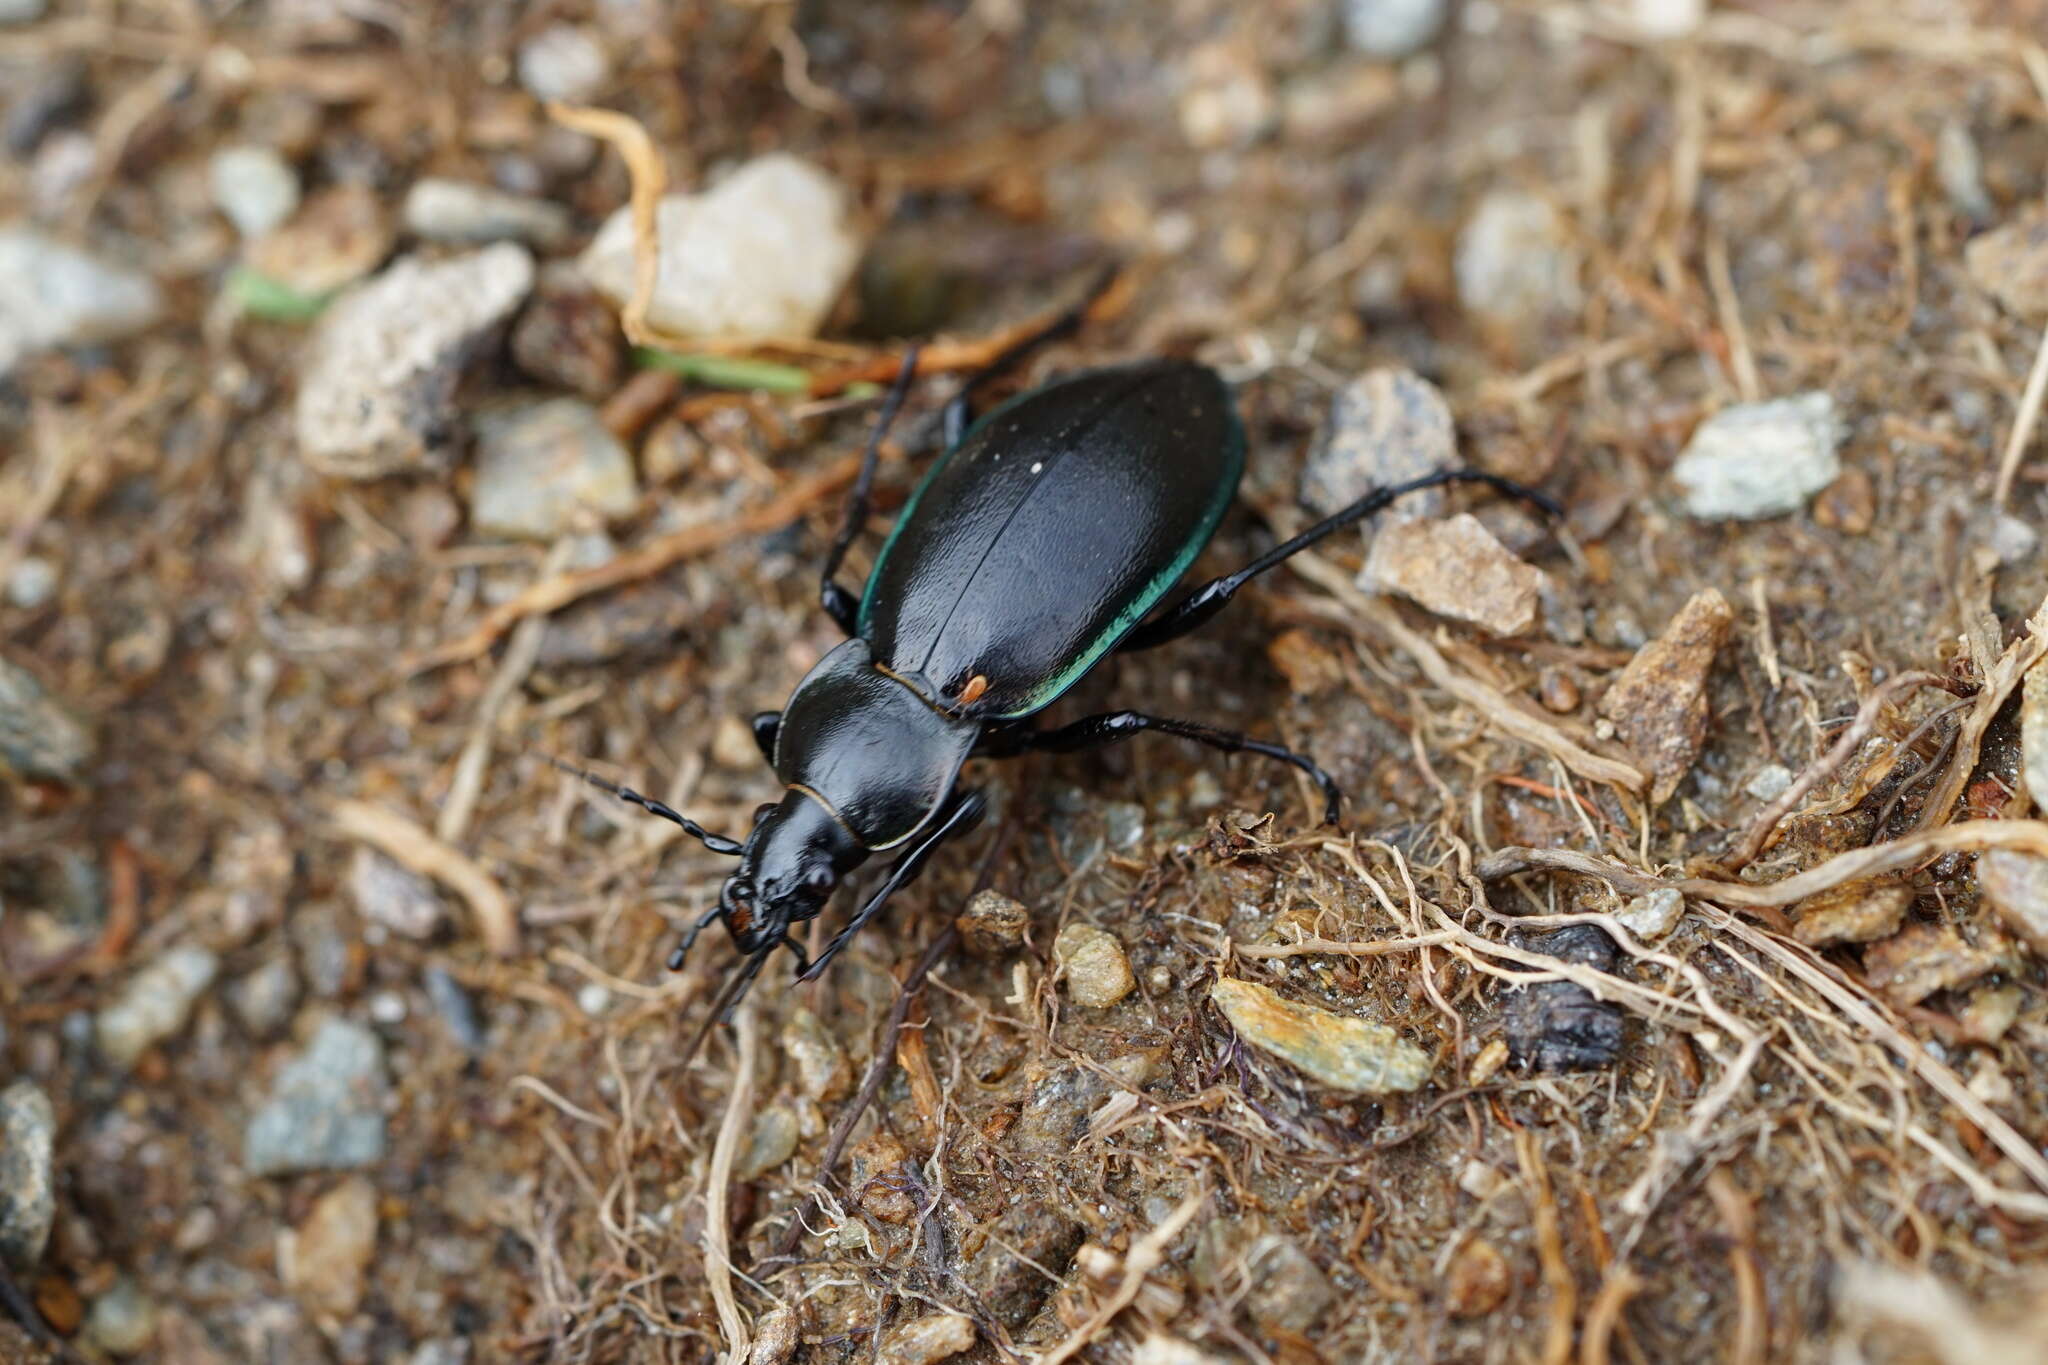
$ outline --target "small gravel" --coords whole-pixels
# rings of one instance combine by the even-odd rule
[[[638,505],[637,477],[631,455],[604,423],[595,407],[579,399],[561,398],[492,413],[480,418],[475,479],[471,495],[471,526],[480,535],[549,541],[579,528],[589,518],[611,520],[631,514]]]
[[[290,1019],[300,997],[301,983],[289,953],[280,951],[260,966],[231,983],[226,992],[229,1008],[253,1038],[266,1039],[277,1035]]]
[[[164,296],[150,277],[22,227],[0,225],[0,377],[6,377],[28,353],[74,345],[122,340],[150,328],[164,313]]]
[[[1831,395],[1821,390],[1784,399],[1739,405],[1722,410],[1699,426],[1672,471],[1689,515],[1704,520],[1761,519],[1801,510],[1809,499],[1833,483],[1842,471],[1837,451],[1842,435]]]
[[[304,1219],[294,1228],[280,1234],[277,1246],[278,1278],[310,1313],[344,1319],[358,1310],[365,1291],[366,1272],[375,1249],[379,1218],[377,1190],[363,1177],[350,1177],[317,1199]]]
[[[432,883],[374,849],[359,845],[352,855],[348,875],[348,888],[355,910],[367,920],[383,926],[404,937],[419,940],[431,939],[447,921],[447,908]]]
[[[48,560],[34,556],[26,556],[18,561],[6,584],[6,595],[10,604],[25,610],[32,610],[43,606],[55,595],[59,581],[57,569]]]
[[[219,960],[215,952],[196,946],[184,946],[169,950],[140,968],[111,1004],[101,1009],[95,1017],[95,1037],[100,1054],[116,1067],[128,1068],[153,1046],[182,1030],[197,999],[211,986],[219,971]]]
[[[1456,467],[1459,463],[1456,433],[1449,407],[1438,387],[1410,370],[1389,368],[1368,371],[1338,390],[1301,480],[1301,497],[1318,515],[1329,516],[1380,488]],[[1377,525],[1438,515],[1445,504],[1445,492],[1433,488],[1404,497],[1372,520]]]
[[[50,1099],[31,1081],[22,1078],[0,1092],[0,1258],[17,1271],[31,1271],[41,1259],[56,1215],[53,1152],[57,1120]]]
[[[1683,916],[1684,906],[1682,893],[1675,888],[1665,887],[1632,899],[1616,915],[1617,920],[1640,940],[1653,941],[1671,933]]]
[[[862,245],[850,215],[848,194],[836,180],[808,162],[780,152],[747,163],[704,194],[667,196],[658,207],[660,265],[647,320],[655,328],[680,337],[808,337],[814,335],[854,271]],[[629,208],[621,208],[604,224],[578,263],[587,279],[616,306],[623,306],[634,287],[634,250]]]
[[[299,453],[318,473],[358,480],[435,466],[446,459],[457,427],[453,393],[463,370],[493,331],[511,316],[533,285],[535,263],[524,247],[500,243],[469,255],[433,262],[409,257],[338,301],[325,314],[307,346],[295,415]]]
[[[925,1316],[891,1329],[883,1339],[875,1358],[878,1365],[928,1365],[972,1349],[977,1339],[977,1330],[972,1320],[962,1314],[940,1313]]]
[[[1442,521],[1410,521],[1388,526],[1374,537],[1358,582],[1369,590],[1399,593],[1440,616],[1474,624],[1497,636],[1523,635],[1534,629],[1546,575],[1509,552],[1473,515],[1463,513]]]
[[[49,695],[34,675],[0,657],[0,767],[28,778],[68,784],[77,784],[98,748],[92,732],[64,706]]]
[[[85,1335],[99,1349],[118,1356],[136,1355],[148,1349],[155,1340],[158,1314],[156,1305],[130,1276],[121,1275],[109,1289],[94,1299],[85,1321]]]
[[[611,76],[611,61],[601,40],[592,30],[580,25],[556,24],[527,39],[518,50],[516,62],[519,80],[526,90],[540,100],[582,103],[597,95]]]
[[[1443,27],[1448,7],[1446,0],[1343,0],[1341,11],[1344,38],[1351,49],[1380,59],[1398,59],[1414,54],[1432,41]]]
[[[383,1158],[386,1146],[386,1121],[383,1109],[386,1086],[382,1043],[372,1031],[343,1019],[325,1019],[306,1049],[281,1068],[264,1105],[251,1117],[245,1133],[244,1164],[253,1175],[273,1175],[298,1171],[365,1167]]]
[[[1079,922],[1070,922],[1056,936],[1052,954],[1070,997],[1077,1005],[1101,1009],[1116,1003],[1130,994],[1136,985],[1124,948],[1117,938],[1102,929]]]
[[[245,238],[261,237],[286,222],[300,204],[301,186],[294,168],[272,147],[257,145],[231,145],[215,151],[208,165],[213,202]]]
[[[571,233],[569,212],[557,204],[464,181],[430,177],[416,182],[408,192],[401,214],[404,227],[415,235],[433,241],[480,244],[506,240],[522,241],[543,249],[561,245]]]
[[[1468,309],[1494,325],[1520,330],[1578,310],[1582,296],[1579,280],[1580,259],[1557,212],[1547,200],[1522,190],[1498,189],[1485,195],[1458,237],[1453,265],[1459,297]]]

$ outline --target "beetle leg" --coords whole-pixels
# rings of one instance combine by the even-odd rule
[[[986,799],[980,792],[970,791],[958,795],[933,829],[892,865],[885,881],[814,960],[799,970],[798,980],[807,981],[816,978],[863,927],[878,915],[893,895],[916,878],[931,855],[940,845],[969,833],[979,824],[986,811]]]
[[[1220,611],[1244,584],[1336,531],[1380,511],[1405,494],[1453,483],[1484,483],[1502,493],[1531,503],[1554,517],[1562,517],[1562,509],[1546,495],[1497,475],[1473,469],[1442,470],[1398,485],[1378,489],[1271,550],[1240,570],[1205,583],[1151,620],[1131,631],[1116,647],[1121,651],[1143,650],[1169,642],[1195,630]]]
[[[748,723],[756,743],[765,760],[772,765],[774,761],[775,750],[782,713],[775,711],[763,711],[753,714]]]
[[[1042,346],[1073,333],[1086,321],[1088,311],[1107,292],[1119,274],[1119,267],[1113,262],[1097,276],[1081,299],[1045,323],[1012,342],[987,363],[967,377],[942,411],[941,430],[943,448],[950,449],[964,437],[973,420],[972,399],[977,389],[1011,371]]]
[[[881,444],[901,409],[917,372],[920,349],[913,345],[907,349],[897,375],[881,407],[864,450],[859,472],[849,493],[841,525],[824,561],[820,580],[821,606],[849,637],[857,633],[858,599],[834,580],[853,540],[867,524],[871,495]]]
[[[682,970],[690,950],[701,932],[726,914],[722,906],[715,906],[705,914],[685,933],[682,940],[667,959],[667,967],[672,972]]]
[[[1129,711],[1091,715],[1054,730],[1030,734],[1020,740],[1023,749],[1060,753],[1069,753],[1106,745],[1146,731],[1157,731],[1188,739],[1222,751],[1257,753],[1292,765],[1311,777],[1325,796],[1325,823],[1337,822],[1343,795],[1335,780],[1314,761],[1283,746],[1195,722],[1160,717]]]

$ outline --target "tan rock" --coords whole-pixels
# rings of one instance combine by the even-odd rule
[[[2048,956],[2048,858],[2014,849],[1989,849],[1979,856],[1977,870],[1981,894],[2003,919],[2008,927],[2039,955]]]
[[[1462,513],[1447,519],[1396,523],[1381,530],[1373,540],[1362,580],[1380,590],[1399,593],[1441,616],[1481,626],[1496,635],[1511,636],[1533,629],[1546,576],[1511,553],[1473,516]]]
[[[313,1315],[347,1318],[360,1306],[365,1287],[365,1273],[374,1252],[378,1225],[378,1202],[375,1188],[363,1177],[350,1177],[319,1198],[298,1228],[280,1234],[277,1251],[279,1277],[286,1286]]]
[[[1387,1026],[1286,1000],[1263,985],[1225,978],[1217,982],[1210,995],[1240,1036],[1256,1047],[1287,1062],[1311,1078],[1334,1089],[1371,1094],[1413,1091],[1427,1080],[1433,1067],[1430,1057]]]
[[[1503,1303],[1511,1286],[1510,1270],[1500,1251],[1484,1238],[1475,1238],[1463,1244],[1448,1268],[1445,1285],[1445,1302],[1450,1315],[1461,1318],[1480,1317],[1492,1312]]]
[[[1864,962],[1867,980],[1898,1005],[1914,1005],[1936,991],[1966,984],[2001,966],[2006,958],[2000,943],[1971,944],[1951,925],[1915,923],[1891,938],[1865,949]]]
[[[1077,1004],[1097,1008],[1105,1007],[1121,1000],[1135,988],[1135,981],[1122,945],[1114,936],[1094,926],[1073,922],[1061,930],[1054,943],[1054,958],[1070,997]]]
[[[1704,741],[1708,714],[1706,685],[1714,659],[1732,624],[1733,613],[1719,590],[1709,589],[1694,596],[1659,636],[1641,649],[1600,701],[1599,713],[1612,722],[1623,741],[1641,758],[1653,777],[1651,799],[1659,804],[1669,799],[1698,756]]]
[[[1911,887],[1903,882],[1866,879],[1848,883],[1816,895],[1801,903],[1793,936],[1808,946],[1817,947],[1843,943],[1864,943],[1885,939],[1897,931],[1915,897]]]
[[[919,1318],[890,1331],[881,1345],[876,1358],[879,1365],[927,1365],[968,1350],[976,1343],[977,1331],[972,1320],[965,1316],[951,1313],[938,1313]]]
[[[2048,315],[2048,210],[2036,209],[2008,224],[1982,234],[1970,241],[1964,252],[1966,270],[1977,286],[1996,298],[2009,312],[2033,321]]]

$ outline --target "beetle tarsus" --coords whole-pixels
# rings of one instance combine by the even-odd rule
[[[980,792],[970,791],[959,796],[933,829],[893,865],[887,878],[818,956],[796,974],[799,982],[815,979],[866,924],[876,917],[895,893],[915,880],[932,853],[942,844],[972,832],[986,813],[986,799]]]

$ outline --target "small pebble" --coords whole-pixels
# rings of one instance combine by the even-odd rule
[[[1486,194],[1458,236],[1453,265],[1458,294],[1465,307],[1489,322],[1521,328],[1578,310],[1581,299],[1578,250],[1570,243],[1558,214],[1547,200],[1526,191],[1499,188]]]
[[[787,1306],[777,1306],[763,1315],[755,1324],[755,1338],[748,1365],[787,1365],[801,1341],[801,1326],[797,1313]]]
[[[47,0],[0,0],[0,24],[23,24],[32,23],[42,18],[47,10]]]
[[[1538,676],[1538,699],[1547,710],[1557,714],[1567,714],[1577,709],[1582,699],[1579,686],[1569,672],[1556,666],[1546,666]]]
[[[471,254],[429,263],[409,257],[336,302],[322,317],[302,361],[295,417],[299,453],[315,471],[337,478],[368,479],[405,470],[429,469],[446,457],[460,428],[453,396],[461,372],[484,340],[522,303],[534,280],[534,262],[523,247],[501,243]]]
[[[1338,390],[1301,479],[1301,497],[1318,515],[1329,516],[1379,488],[1456,467],[1459,462],[1455,430],[1449,406],[1438,388],[1409,369],[1380,369],[1365,373]],[[1405,497],[1373,519],[1375,525],[1439,515],[1446,501],[1442,489],[1431,489]]]
[[[2009,929],[2027,943],[2037,956],[2048,957],[2048,858],[2015,849],[1989,849],[1980,854],[1976,865],[1981,895],[2001,917]]]
[[[424,985],[430,1002],[458,1045],[470,1053],[482,1053],[486,1044],[484,1029],[471,996],[454,976],[439,966],[428,966],[423,973]]]
[[[977,1330],[971,1318],[954,1313],[939,1313],[926,1316],[892,1329],[884,1336],[875,1359],[878,1365],[928,1365],[971,1349],[977,1340]]]
[[[387,990],[374,993],[367,1000],[367,1012],[373,1022],[387,1026],[394,1026],[401,1023],[409,1016],[409,1005],[401,992]]]
[[[1512,1278],[1506,1262],[1499,1250],[1488,1240],[1476,1237],[1467,1241],[1453,1257],[1446,1276],[1444,1305],[1452,1317],[1467,1319],[1486,1316],[1501,1306],[1511,1288]]]
[[[1781,764],[1771,763],[1761,768],[1750,777],[1744,788],[1748,795],[1759,801],[1766,802],[1775,800],[1791,787],[1796,775],[1787,767]]]
[[[1053,948],[1054,959],[1071,999],[1079,1006],[1102,1009],[1119,1001],[1135,990],[1135,981],[1122,945],[1114,936],[1099,928],[1078,922],[1070,922],[1057,935]]]
[[[139,1354],[151,1347],[156,1334],[158,1311],[154,1303],[128,1275],[120,1275],[108,1290],[94,1299],[85,1321],[85,1335],[99,1349],[113,1355],[126,1356]]]
[[[2016,316],[2035,323],[2048,316],[2048,208],[2037,207],[2024,212],[2013,221],[1972,238],[1964,249],[1965,268],[1974,283]]]
[[[2000,512],[1993,518],[1989,544],[2001,567],[2013,567],[2027,564],[2033,560],[2039,547],[2039,533],[2024,521],[2008,513]]]
[[[1661,40],[1682,38],[1694,32],[1704,20],[1709,0],[1630,0],[1629,16],[1637,32],[1645,37]]]
[[[1612,723],[1625,744],[1644,762],[1652,779],[1651,798],[1658,805],[1669,799],[1694,763],[1705,740],[1708,717],[1707,682],[1714,660],[1732,625],[1733,613],[1718,590],[1709,589],[1694,596],[1656,639],[1643,646],[1600,700],[1598,712]]]
[[[472,1343],[468,1337],[441,1337],[422,1342],[408,1359],[408,1365],[469,1365],[473,1358]]]
[[[1271,131],[1278,121],[1280,108],[1263,63],[1256,52],[1241,44],[1219,39],[1195,47],[1184,60],[1177,112],[1182,134],[1194,148],[1209,150],[1248,145]]]
[[[1619,1006],[1598,1000],[1589,990],[1573,981],[1559,980],[1515,988],[1507,993],[1503,1028],[1513,1061],[1538,1072],[1582,1071],[1607,1067],[1617,1059],[1624,1035],[1624,1015]],[[1531,939],[1525,946],[1563,961],[1605,972],[1614,970],[1616,950],[1612,941],[1597,925],[1572,925]]]
[[[549,541],[579,528],[588,516],[608,520],[627,516],[638,507],[637,475],[630,454],[591,405],[579,399],[561,398],[492,413],[479,418],[475,481],[470,494],[471,529],[481,535]]]
[[[861,248],[845,189],[822,170],[793,156],[776,152],[745,164],[704,194],[667,196],[658,207],[661,262],[647,322],[668,334],[685,337],[812,337],[853,273]],[[629,208],[621,208],[606,222],[578,262],[586,278],[615,305],[622,307],[634,288],[633,239]]]
[[[55,594],[58,583],[57,570],[48,560],[34,556],[26,556],[18,561],[6,584],[7,597],[11,605],[27,610],[33,610],[46,604]]]
[[[798,1118],[788,1106],[774,1105],[763,1110],[754,1119],[745,1148],[735,1163],[734,1178],[740,1181],[751,1181],[783,1164],[795,1153],[801,1133]]]
[[[26,354],[68,346],[124,340],[153,326],[164,313],[164,297],[152,278],[19,226],[0,226],[0,378],[4,378]]]
[[[300,996],[301,984],[289,952],[278,952],[263,964],[230,984],[226,993],[229,1007],[252,1037],[261,1040],[276,1036],[289,1020]]]
[[[1898,930],[1915,897],[1911,886],[1898,880],[1862,880],[1844,884],[1806,899],[1797,907],[1794,937],[1811,948],[1847,943],[1865,943],[1887,938]]]
[[[357,914],[406,938],[421,940],[432,938],[447,920],[446,908],[432,883],[369,846],[358,845],[352,854],[347,879],[348,891]]]
[[[1866,947],[1863,958],[1866,980],[1900,1007],[1917,1004],[1933,992],[1968,984],[2003,965],[2006,957],[1992,944],[1971,944],[1952,924],[1911,923],[1894,936]]]
[[[991,889],[984,889],[973,896],[955,922],[965,946],[976,958],[995,959],[1010,955],[1022,946],[1029,924],[1029,911],[1023,903]]]
[[[287,1290],[313,1315],[337,1320],[352,1315],[359,1307],[365,1291],[366,1272],[373,1254],[379,1225],[378,1195],[368,1179],[352,1176],[316,1199],[304,1220],[277,1237],[277,1274]]]
[[[52,132],[42,142],[35,154],[28,176],[28,196],[33,215],[42,222],[60,219],[73,208],[77,196],[94,178],[98,165],[97,145],[90,133],[78,129],[64,128]]]
[[[844,1051],[832,1034],[811,1010],[800,1007],[791,1013],[782,1033],[781,1042],[784,1055],[794,1065],[796,1086],[801,1093],[822,1103],[845,1097],[851,1091],[852,1069]]]
[[[1345,41],[1354,50],[1382,60],[1396,60],[1410,56],[1428,45],[1442,29],[1448,8],[1447,0],[1342,0],[1341,15]]]
[[[386,1150],[384,1047],[375,1033],[358,1024],[332,1017],[322,1021],[310,1044],[279,1071],[268,1098],[249,1120],[244,1139],[244,1164],[251,1174],[260,1176],[310,1170],[359,1168],[381,1160]]]
[[[208,167],[213,201],[244,238],[259,238],[284,224],[298,208],[301,191],[297,173],[273,147],[243,144],[223,147],[213,153]]]
[[[195,945],[170,949],[146,963],[121,990],[113,1003],[102,1008],[95,1017],[95,1035],[99,1052],[118,1069],[132,1066],[148,1049],[182,1029],[196,1000],[213,982],[220,966],[217,954]]]
[[[1632,899],[1616,915],[1617,921],[1639,939],[1649,943],[1670,933],[1682,918],[1684,907],[1682,893],[1674,887],[1664,887]]]
[[[1298,1336],[1311,1330],[1335,1301],[1336,1292],[1323,1271],[1305,1251],[1291,1239],[1270,1234],[1255,1242],[1246,1255],[1247,1283],[1251,1286],[1245,1305],[1254,1321],[1269,1332],[1284,1332]]]
[[[1696,429],[1671,474],[1682,490],[1687,514],[1702,520],[1762,519],[1799,511],[1808,499],[1833,483],[1842,473],[1837,451],[1842,435],[1831,394],[1817,390],[1789,398],[1734,406],[1713,415]]]
[[[1207,1353],[1179,1338],[1153,1330],[1132,1351],[1129,1365],[1223,1365],[1222,1358]]]
[[[517,51],[517,73],[522,86],[539,100],[574,104],[586,102],[599,93],[610,77],[611,63],[602,41],[592,30],[578,25],[556,24],[527,39]]]
[[[1218,981],[1210,994],[1239,1036],[1330,1088],[1356,1093],[1375,1094],[1414,1091],[1427,1080],[1433,1067],[1430,1057],[1387,1026],[1287,1000],[1263,985],[1226,978]]]
[[[31,1080],[19,1079],[0,1092],[0,1259],[17,1271],[32,1272],[42,1256],[55,1218],[55,1195],[53,1155],[57,1120],[50,1100]]]
[[[1509,1048],[1505,1040],[1497,1038],[1488,1042],[1475,1057],[1468,1070],[1467,1082],[1469,1086],[1476,1087],[1483,1085],[1494,1077],[1509,1059]]]
[[[481,244],[505,240],[521,241],[542,249],[560,246],[570,235],[572,221],[566,208],[544,200],[506,193],[486,186],[446,178],[428,177],[414,183],[404,200],[401,216],[405,229],[417,236],[432,241]]]
[[[1143,843],[1146,827],[1146,810],[1141,804],[1134,802],[1109,802],[1102,807],[1107,847],[1115,851],[1130,851]]]
[[[94,736],[69,710],[50,696],[34,675],[0,657],[0,769],[34,780],[46,780],[69,785],[78,783],[98,748]]]
[[[1507,551],[1474,516],[1462,513],[1445,520],[1405,521],[1382,528],[1374,537],[1358,583],[1369,590],[1399,593],[1440,616],[1474,624],[1497,636],[1519,636],[1534,629],[1544,574]]]
[[[388,256],[396,238],[382,199],[366,186],[346,184],[329,187],[310,196],[286,222],[249,244],[248,265],[260,275],[305,296],[320,299],[370,275]],[[418,318],[394,310],[385,325],[397,326],[400,321],[417,322]]]
[[[1973,988],[1964,1006],[1956,1016],[1966,1038],[1970,1041],[1989,1046],[1998,1044],[2015,1023],[2024,1000],[2024,993],[2019,986],[2007,985]]]
[[[1940,128],[1935,147],[1935,170],[1936,178],[1952,210],[1970,223],[1985,223],[1993,217],[1995,209],[1984,184],[1981,152],[1968,124],[1960,118],[1951,118]]]
[[[2020,717],[2022,748],[2023,781],[2037,811],[2048,812],[2048,662],[2037,662],[2023,679]]]
[[[577,991],[577,1003],[580,1010],[588,1016],[594,1018],[601,1017],[610,1007],[612,1000],[612,993],[608,987],[596,982],[587,982]]]

